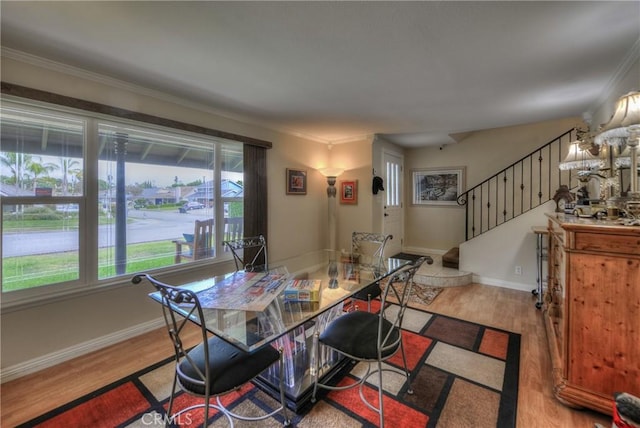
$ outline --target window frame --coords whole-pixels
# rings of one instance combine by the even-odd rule
[[[119,109],[93,103],[83,102],[93,107],[86,110],[70,107],[65,103],[48,102],[35,98],[6,94],[7,83],[2,82],[3,92],[1,102],[31,109],[42,109],[84,120],[85,128],[83,168],[84,166],[83,194],[79,196],[38,197],[34,196],[3,197],[0,203],[0,208],[5,205],[42,203],[49,204],[76,203],[80,205],[78,232],[79,244],[79,274],[77,280],[44,285],[22,290],[2,292],[2,310],[61,299],[80,294],[94,293],[109,287],[129,285],[130,274],[117,275],[109,278],[98,279],[98,236],[96,232],[98,223],[98,205],[88,201],[98,201],[98,124],[102,122],[123,124],[189,136],[212,141],[214,149],[213,179],[215,183],[220,183],[222,173],[220,152],[223,139],[247,145],[247,141],[260,143],[258,147],[271,148],[271,143],[200,127]],[[230,256],[222,250],[222,239],[217,239],[216,244],[216,257],[159,268],[152,271],[158,274],[187,272],[191,273],[212,264],[230,260]],[[216,188],[216,218],[224,219],[223,205],[229,198],[221,198],[219,184]],[[55,99],[62,98],[67,101],[71,99],[44,92],[9,84],[9,88],[21,88],[31,95],[34,90],[38,95],[46,94]],[[216,221],[216,230],[222,237],[224,221]],[[117,113],[116,115],[95,112],[104,109]],[[204,133],[193,132],[194,129],[209,131]],[[128,119],[132,117],[151,119],[149,120]],[[166,124],[181,125],[175,127]]]

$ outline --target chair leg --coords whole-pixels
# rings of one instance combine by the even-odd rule
[[[210,398],[208,392],[207,393],[205,397],[205,406],[204,414],[203,427],[207,427],[208,426],[209,414],[209,410]]]
[[[379,403],[379,410],[380,424],[380,428],[384,428],[384,419],[383,394],[382,367],[382,362],[378,359],[378,381]]]
[[[408,386],[407,393],[412,396],[413,392],[411,381],[411,376],[409,372],[407,363],[406,356],[404,349],[403,341],[400,341],[400,347],[402,355],[405,374],[405,375],[407,379]]]
[[[167,416],[165,420],[165,427],[169,426],[172,415],[172,411],[175,392],[176,387],[177,383],[177,374],[174,374],[173,384],[171,390],[169,403],[167,411]]]

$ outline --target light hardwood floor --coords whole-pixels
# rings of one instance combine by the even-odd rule
[[[518,428],[593,427],[596,422],[606,427],[611,425],[611,417],[587,410],[577,410],[566,407],[553,398],[551,387],[551,368],[541,311],[534,307],[534,298],[531,293],[477,284],[445,289],[426,310],[522,334],[517,424]],[[47,369],[1,385],[1,410],[0,427],[11,427],[29,420],[43,413],[82,396],[171,355],[172,348],[164,330],[160,329]]]

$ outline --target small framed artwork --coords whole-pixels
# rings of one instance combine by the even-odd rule
[[[340,202],[343,204],[357,204],[357,180],[351,180],[349,181],[341,181],[340,186]]]
[[[307,171],[299,169],[294,169],[286,168],[286,194],[291,195],[306,195],[307,191]]]
[[[419,205],[450,206],[458,206],[457,199],[464,190],[464,167],[450,167],[448,168],[437,168],[417,170],[413,171],[413,205]]]

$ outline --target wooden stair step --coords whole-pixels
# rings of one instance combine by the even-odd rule
[[[442,256],[442,266],[454,269],[459,269],[459,247],[453,247]]]

